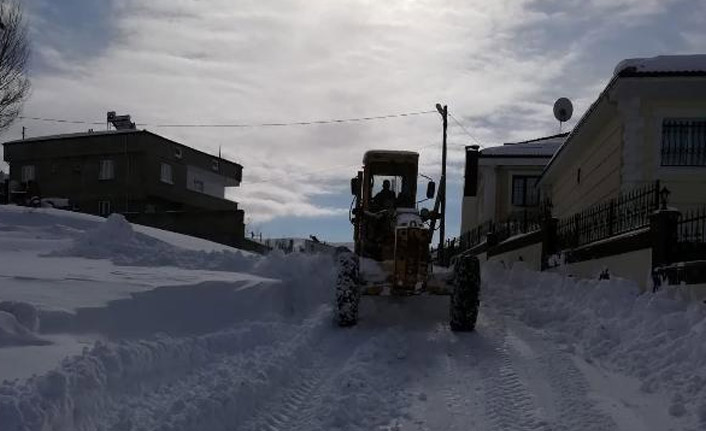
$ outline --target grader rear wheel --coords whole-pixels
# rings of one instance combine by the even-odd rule
[[[450,305],[450,328],[454,331],[473,331],[477,320],[479,304],[480,282],[480,272],[478,258],[471,256],[462,256],[457,261],[454,267],[453,288]]]
[[[338,325],[342,327],[354,326],[357,322],[358,316],[358,310],[360,299],[360,290],[358,280],[358,261],[357,256],[349,252],[339,254],[337,258],[336,304],[335,316],[335,320]]]

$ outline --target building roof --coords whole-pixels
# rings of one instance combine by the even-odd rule
[[[75,138],[90,137],[124,134],[133,134],[145,132],[152,133],[145,130],[140,130],[135,129],[131,130],[115,130],[95,131],[72,133],[39,136],[5,142],[3,145],[18,144],[24,143],[45,141]]]
[[[592,114],[597,108],[600,102],[604,100],[619,79],[624,78],[674,77],[706,76],[706,55],[670,55],[647,58],[635,58],[622,60],[615,66],[613,77],[595,100],[579,120],[574,128],[547,164],[540,177],[540,181],[546,176],[548,171],[562,153],[568,147]]]
[[[192,151],[211,157],[217,157],[212,155],[172,140],[147,130],[130,129],[132,130],[114,130],[94,131],[74,133],[40,136],[17,140],[9,141],[2,144],[7,145],[24,144],[34,142],[58,141],[66,139],[76,139],[114,135],[148,134],[168,142],[172,144],[187,148]],[[226,159],[220,158],[220,162],[235,165],[241,168],[243,167],[239,164]]]
[[[637,58],[627,59],[620,61],[614,70],[614,75],[621,75],[623,76],[677,74],[691,74],[706,73],[706,55],[667,55],[648,58]]]
[[[506,143],[501,146],[489,147],[480,151],[480,157],[484,158],[493,157],[538,157],[547,158],[551,157],[564,141],[569,134],[569,132],[559,134],[531,140],[511,143]]]

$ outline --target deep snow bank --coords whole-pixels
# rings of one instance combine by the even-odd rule
[[[706,424],[706,307],[702,304],[680,300],[678,288],[666,289],[657,293],[640,294],[636,284],[625,280],[597,280],[575,279],[551,273],[531,271],[519,263],[509,271],[496,264],[486,264],[483,268],[484,298],[493,306],[533,327],[543,329],[553,338],[589,361],[595,361],[626,374],[640,378],[643,383],[641,389],[646,392],[666,392],[672,394],[671,404],[666,406],[670,414],[677,417],[693,415],[696,421]]]
[[[252,261],[251,273],[276,279],[280,282],[243,287],[220,285],[230,291],[225,307],[231,306],[233,314],[246,308],[252,320],[210,333],[195,336],[179,337],[156,334],[141,340],[125,340],[115,343],[99,342],[79,356],[65,359],[59,367],[51,372],[22,381],[6,381],[0,384],[0,427],[1,431],[59,429],[147,429],[139,424],[141,414],[150,415],[171,400],[155,400],[155,405],[132,405],[131,401],[134,396],[152,391],[188,375],[204,387],[214,385],[199,402],[221,402],[212,398],[246,400],[259,391],[276,391],[279,379],[288,374],[287,358],[281,356],[290,349],[311,350],[316,346],[315,340],[322,329],[331,325],[329,304],[331,300],[334,272],[333,262],[330,256],[274,253]],[[123,256],[130,250],[140,253],[155,245],[135,238],[119,224],[108,228],[120,233],[111,247],[112,253]],[[219,365],[226,357],[240,368],[223,370],[240,386],[222,383],[224,376],[200,376],[199,368],[210,369],[210,364]],[[194,429],[191,425],[178,423],[182,414],[187,417],[196,404],[173,400],[179,410],[169,411],[164,419],[174,422],[174,429]],[[92,236],[105,239],[107,234],[95,231],[74,243],[74,251],[93,252]],[[199,324],[201,320],[213,317],[195,312],[182,317],[183,321]],[[233,414],[244,416],[250,405],[233,406]],[[129,313],[114,316],[115,320],[135,318]],[[187,388],[181,394],[186,398],[196,396]],[[207,311],[194,304],[191,310]],[[251,351],[240,360],[240,352]],[[276,368],[280,376],[272,375],[271,370]],[[120,412],[120,417],[109,416]],[[275,347],[283,343],[288,347]]]
[[[68,248],[51,252],[49,256],[57,257],[64,256],[82,257],[93,259],[109,259],[117,265],[144,266],[175,266],[188,269],[220,270],[235,272],[249,271],[258,260],[255,255],[226,250],[220,251],[201,251],[179,248],[148,235],[135,231],[132,226],[122,215],[112,214],[105,221],[86,231],[76,237]]]

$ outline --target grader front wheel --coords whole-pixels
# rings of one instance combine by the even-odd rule
[[[342,327],[354,326],[357,322],[360,297],[360,292],[358,280],[358,261],[357,256],[352,253],[340,253],[337,258],[336,300],[335,320],[338,325]]]
[[[454,331],[473,331],[477,320],[479,304],[480,282],[480,273],[479,262],[477,258],[472,256],[462,256],[457,261],[454,267],[453,288],[450,305],[450,328]]]

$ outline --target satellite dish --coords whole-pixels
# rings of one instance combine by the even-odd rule
[[[554,105],[553,110],[555,118],[562,123],[567,121],[571,118],[573,111],[573,106],[571,102],[568,98],[564,97],[557,99]]]

